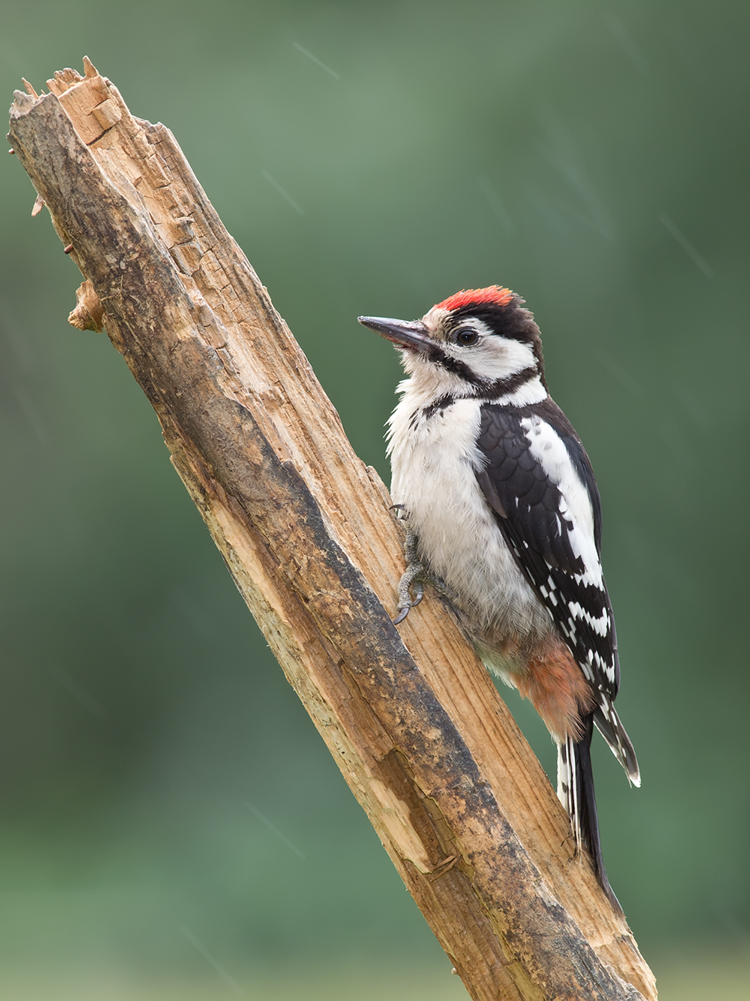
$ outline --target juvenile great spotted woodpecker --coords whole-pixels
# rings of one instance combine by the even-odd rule
[[[394,505],[407,522],[407,568],[398,588],[399,623],[421,598],[425,581],[430,581],[449,597],[464,629],[487,667],[534,704],[558,748],[558,796],[569,813],[577,850],[588,848],[604,891],[617,907],[602,860],[590,752],[593,729],[596,725],[634,786],[641,783],[634,749],[613,705],[619,687],[619,664],[614,620],[600,560],[601,505],[592,467],[578,435],[548,393],[539,328],[520,297],[504,287],[460,291],[435,306],[420,320],[411,322],[375,317],[358,317],[360,322],[396,344],[408,377],[397,387],[402,397],[388,424]]]

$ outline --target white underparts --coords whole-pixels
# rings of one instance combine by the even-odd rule
[[[484,459],[476,447],[482,402],[474,399],[459,399],[427,418],[418,413],[427,403],[420,387],[408,381],[400,387],[405,394],[390,419],[389,445],[393,474],[391,493],[395,503],[402,504],[411,528],[418,535],[420,552],[427,556],[430,569],[445,580],[474,631],[479,635],[497,631],[503,635],[537,636],[540,641],[553,629],[551,617],[520,571],[476,480],[476,472],[484,466]],[[503,673],[502,657],[490,666]]]

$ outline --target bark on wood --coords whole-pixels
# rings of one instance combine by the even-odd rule
[[[655,999],[655,985],[623,916],[612,911],[586,859],[573,859],[566,815],[488,676],[467,646],[448,611],[432,593],[398,630],[391,623],[396,585],[402,571],[401,538],[383,482],[353,454],[336,413],[243,253],[225,229],[168,129],[132,117],[115,87],[84,60],[85,78],[70,69],[56,73],[45,95],[16,93],[9,139],[51,215],[56,230],[86,279],[70,321],[83,328],[105,329],[157,412],[171,455],[256,621],[473,999]]]

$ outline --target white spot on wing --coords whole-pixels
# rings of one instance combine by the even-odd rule
[[[610,629],[611,623],[608,610],[604,608],[601,615],[596,618],[593,616],[577,602],[571,602],[568,607],[573,616],[579,619],[584,619],[597,634],[603,637],[607,635]]]

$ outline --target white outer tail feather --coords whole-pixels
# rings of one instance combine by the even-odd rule
[[[563,743],[557,744],[557,796],[569,815],[576,845],[576,852],[580,852],[583,841],[581,826],[581,815],[578,800],[579,792],[575,774],[575,742],[569,736]]]

